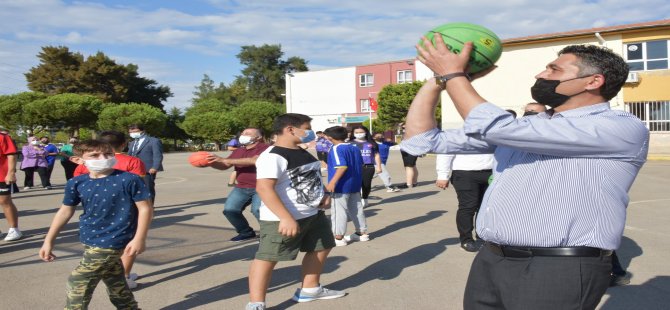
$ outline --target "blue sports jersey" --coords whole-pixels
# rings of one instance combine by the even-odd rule
[[[328,156],[328,181],[330,182],[335,174],[336,168],[346,166],[347,168],[344,174],[337,183],[335,187],[335,193],[353,193],[360,192],[362,185],[362,175],[363,159],[358,148],[348,143],[340,143],[331,147]]]
[[[378,142],[377,144],[381,160],[382,164],[386,164],[388,158],[390,153],[390,146],[384,143],[380,143]]]
[[[363,164],[368,165],[375,165],[375,154],[378,153],[378,149],[377,144],[367,141],[360,142],[354,140],[353,143],[359,150],[363,158]]]
[[[150,199],[151,195],[143,180],[139,176],[115,169],[112,174],[106,177],[93,179],[87,174],[72,178],[66,184],[63,204],[73,208],[81,202],[83,206],[83,214],[79,217],[80,241],[86,245],[109,249],[122,249],[134,238],[137,227],[137,208],[133,203]]]

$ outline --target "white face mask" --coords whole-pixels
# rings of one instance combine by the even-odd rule
[[[113,168],[116,163],[117,162],[115,157],[111,157],[111,158],[96,160],[85,160],[85,166],[91,171],[99,172]]]
[[[34,140],[30,142],[32,143],[30,144],[35,145],[39,145],[40,143],[40,141]]]
[[[354,133],[354,137],[357,139],[361,140],[365,139],[366,135],[365,133]]]
[[[134,139],[140,138],[142,135],[142,133],[140,132],[131,132],[133,133],[129,133],[129,136]]]
[[[253,143],[254,141],[255,143],[255,137],[248,136],[244,135],[241,135],[238,140],[240,144],[244,145],[248,145]]]

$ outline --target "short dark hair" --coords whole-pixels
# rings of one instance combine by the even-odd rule
[[[318,135],[318,134],[322,134],[325,132],[321,131],[316,131],[318,132],[314,133]]]
[[[112,147],[109,143],[99,140],[86,140],[77,143],[73,145],[73,153],[77,156],[81,156],[85,153],[89,152],[98,151],[106,153],[115,153]]]
[[[340,141],[345,141],[348,135],[348,132],[346,128],[342,126],[334,126],[326,129],[324,132],[325,135],[333,139]]]
[[[293,113],[286,113],[275,118],[273,122],[272,131],[273,134],[282,135],[283,129],[289,126],[298,127],[304,124],[311,122],[312,118],[308,116],[303,114]]]
[[[125,144],[126,140],[125,134],[117,131],[102,131],[99,136],[101,141],[109,143],[115,150],[119,149]]]
[[[593,45],[570,45],[559,51],[558,55],[567,54],[574,54],[579,60],[576,65],[580,68],[580,75],[587,75],[600,74],[604,76],[605,80],[603,84],[600,88],[600,94],[605,100],[609,100],[616,96],[624,84],[629,72],[629,66],[622,57],[606,47],[602,47]]]
[[[141,131],[144,131],[144,125],[140,124],[132,124],[128,125],[128,127],[129,131],[131,129],[137,129]]]

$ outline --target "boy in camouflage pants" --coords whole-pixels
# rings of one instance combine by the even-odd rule
[[[110,145],[102,141],[90,140],[74,145],[74,162],[85,165],[91,173],[72,178],[66,184],[63,204],[55,216],[39,254],[44,261],[51,262],[57,257],[52,253],[55,238],[74,214],[76,206],[81,202],[84,211],[80,218],[80,240],[85,246],[84,258],[71,274],[68,280],[66,309],[87,309],[94,290],[101,279],[106,284],[111,302],[119,309],[138,309],[138,305],[127,285],[121,260],[122,255],[136,256],[144,251],[147,232],[153,215],[150,192],[141,178],[133,174],[113,169],[115,163],[114,152]]]

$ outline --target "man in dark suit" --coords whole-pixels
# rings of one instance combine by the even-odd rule
[[[159,171],[163,171],[162,161],[163,159],[162,144],[160,140],[154,137],[147,135],[144,129],[144,126],[140,124],[131,124],[128,127],[130,137],[134,139],[128,144],[128,154],[139,158],[144,164],[147,169],[147,175],[145,176],[145,180],[150,189],[153,201],[155,201],[156,194],[155,189],[155,182],[156,176]]]

